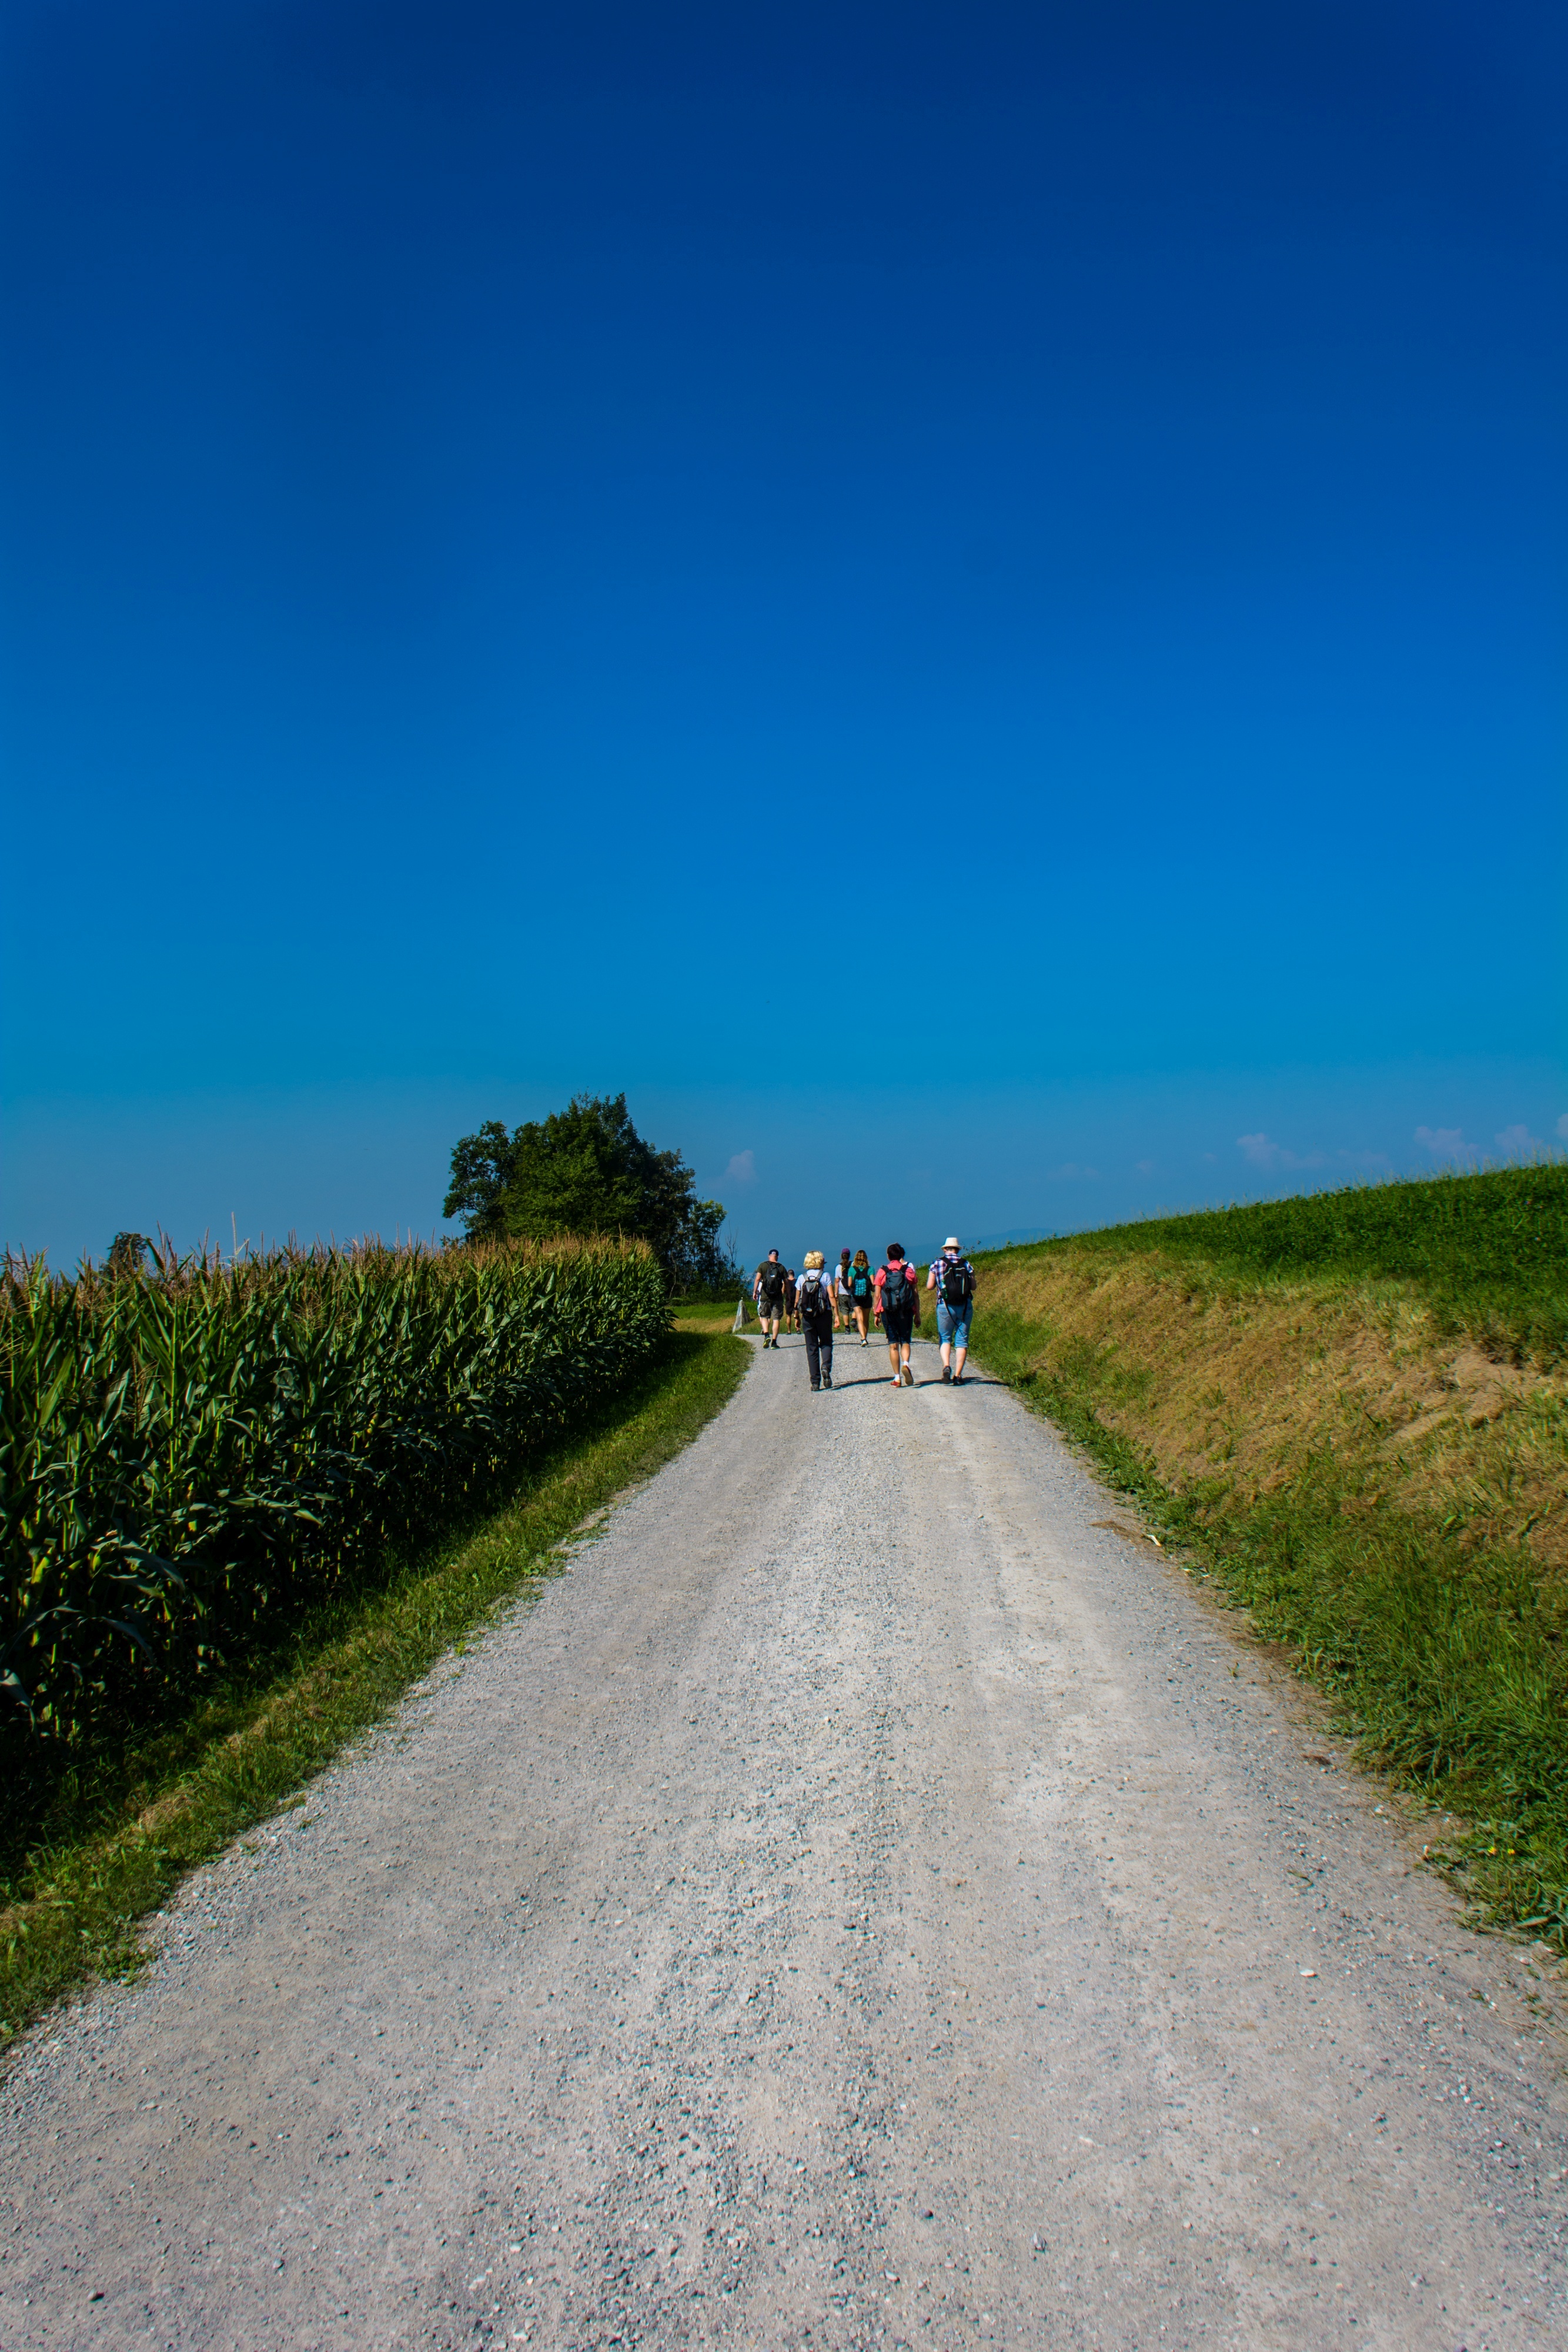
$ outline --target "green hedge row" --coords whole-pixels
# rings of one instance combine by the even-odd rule
[[[151,1275],[53,1276],[38,1266],[10,1266],[0,1288],[0,1741],[71,1746],[108,1721],[132,1722],[285,1630],[345,1577],[398,1554],[643,1367],[670,1326],[664,1278],[643,1244],[517,1244],[433,1253],[416,1248],[275,1253],[231,1264],[165,1257]]]

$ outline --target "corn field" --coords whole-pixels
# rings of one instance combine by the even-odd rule
[[[283,1251],[223,1262],[163,1253],[150,1272],[52,1276],[42,1265],[9,1261],[0,1283],[0,1528],[4,1567],[0,1654],[0,1733],[31,1746],[78,1747],[97,1727],[141,1717],[285,1631],[350,1577],[394,1558],[639,1370],[669,1327],[664,1281],[642,1243],[494,1244],[438,1254],[422,1248]]]

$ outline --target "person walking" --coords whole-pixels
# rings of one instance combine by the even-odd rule
[[[866,1252],[862,1249],[856,1253],[844,1278],[844,1286],[849,1312],[858,1328],[862,1348],[869,1346],[869,1326],[876,1296],[876,1289]]]
[[[840,1253],[840,1262],[834,1275],[835,1315],[835,1328],[847,1328],[849,1324],[848,1287],[852,1254],[847,1245]]]
[[[961,1255],[957,1236],[947,1236],[941,1256],[931,1264],[925,1287],[936,1293],[936,1314],[942,1357],[944,1382],[962,1385],[977,1277],[971,1263]]]
[[[879,1291],[882,1322],[893,1369],[892,1385],[912,1387],[916,1384],[910,1360],[910,1347],[918,1302],[917,1287],[907,1265],[902,1244],[891,1242],[887,1246],[886,1258],[874,1277]]]
[[[794,1269],[785,1268],[784,1307],[786,1328],[795,1330],[799,1328],[797,1310],[797,1276]]]
[[[804,1339],[811,1390],[831,1389],[835,1301],[832,1277],[826,1273],[824,1255],[820,1251],[809,1251],[805,1255],[797,1290],[796,1310]]]
[[[786,1271],[779,1261],[779,1252],[775,1246],[758,1268],[754,1279],[754,1298],[762,1329],[764,1349],[778,1347],[779,1324],[784,1309]]]

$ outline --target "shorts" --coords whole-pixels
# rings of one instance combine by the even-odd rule
[[[912,1341],[914,1319],[913,1307],[906,1307],[902,1312],[884,1310],[883,1320],[884,1336],[889,1345],[909,1345]]]
[[[970,1325],[972,1316],[972,1301],[956,1308],[938,1301],[936,1307],[936,1326],[940,1342],[967,1350]]]
[[[757,1310],[760,1320],[765,1322],[775,1319],[782,1319],[786,1311],[782,1295],[777,1295],[770,1298],[767,1294],[763,1294],[757,1302]]]

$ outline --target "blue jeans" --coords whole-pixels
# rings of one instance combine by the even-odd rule
[[[936,1307],[936,1323],[939,1340],[945,1345],[950,1344],[962,1350],[967,1349],[972,1312],[972,1302],[958,1307],[951,1307],[939,1301]]]

